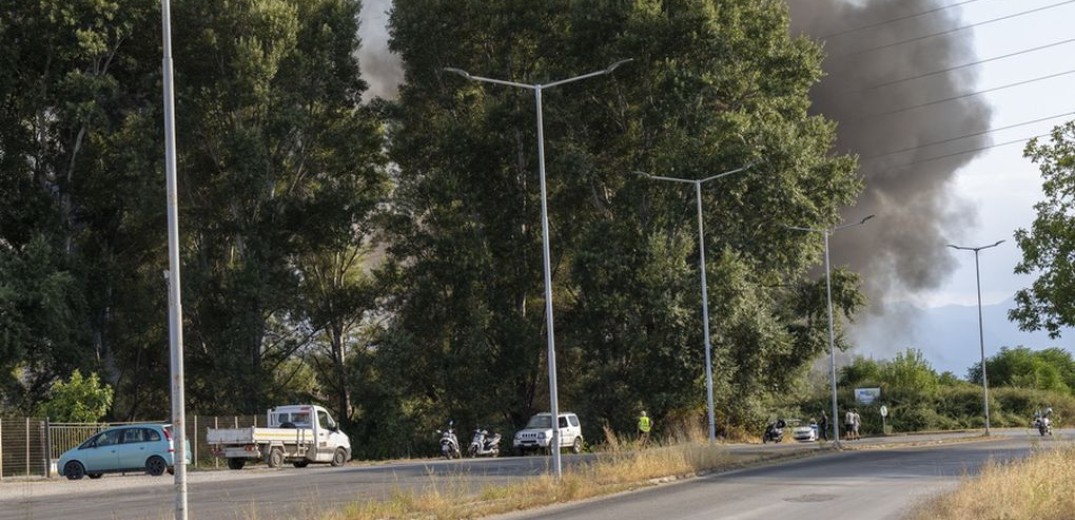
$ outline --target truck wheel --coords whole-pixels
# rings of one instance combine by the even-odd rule
[[[297,460],[292,462],[293,466],[296,468],[304,468],[308,466],[310,461],[306,460]]]
[[[267,463],[270,468],[278,468],[282,466],[284,462],[284,454],[282,448],[276,447],[271,449],[267,459]]]
[[[337,467],[344,465],[347,461],[347,455],[346,451],[342,448],[338,448],[334,453],[330,466]]]
[[[233,470],[240,470],[244,467],[246,460],[242,458],[228,458],[228,467]]]
[[[571,450],[575,454],[581,454],[583,447],[583,440],[581,436],[577,436],[574,441]]]

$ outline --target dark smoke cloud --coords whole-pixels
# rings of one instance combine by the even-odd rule
[[[399,57],[388,50],[388,14],[392,6],[392,0],[363,0],[359,34],[362,41],[359,57],[363,77],[370,87],[365,96],[366,100],[376,97],[391,99],[397,95],[398,87],[403,79],[402,65]]]
[[[835,234],[831,243],[834,259],[862,273],[873,311],[883,310],[890,295],[936,288],[957,265],[945,245],[960,238],[964,229],[976,224],[976,210],[952,191],[957,170],[972,160],[976,153],[959,153],[988,146],[988,137],[980,136],[946,142],[951,138],[988,130],[992,111],[982,98],[968,95],[976,90],[976,73],[973,66],[937,73],[976,61],[971,30],[955,30],[961,25],[959,8],[943,8],[948,4],[939,0],[789,0],[793,34],[806,34],[822,42],[827,56],[824,66],[827,76],[813,91],[814,111],[838,122],[838,151],[858,154],[866,188],[856,207],[844,211],[848,222],[872,213],[879,217],[863,227]]]

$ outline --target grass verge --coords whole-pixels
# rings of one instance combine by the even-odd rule
[[[954,491],[930,498],[913,509],[908,516],[908,520],[998,519],[1011,520],[1061,520],[1075,517],[1075,458],[1075,447],[1066,446],[1058,448],[1041,448],[1029,458],[1009,464],[989,462],[976,477],[965,477]]]
[[[695,433],[686,438],[674,439],[643,449],[606,432],[606,442],[593,462],[564,468],[560,481],[549,475],[526,478],[507,484],[492,484],[475,488],[466,475],[434,480],[422,491],[396,491],[388,499],[357,502],[324,516],[325,520],[367,520],[393,518],[451,519],[474,518],[597,497],[654,485],[662,481],[693,476],[708,472],[732,469],[761,460],[801,456],[802,452],[785,452],[781,454],[738,456],[719,446],[713,446]]]

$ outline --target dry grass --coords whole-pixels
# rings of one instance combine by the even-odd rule
[[[987,519],[1008,520],[1065,520],[1075,518],[1075,455],[1075,447],[1068,446],[1054,449],[1042,449],[1028,459],[1010,464],[988,463],[977,477],[966,477],[953,492],[931,498],[914,509],[908,517],[909,520]]]
[[[327,520],[366,520],[396,518],[447,519],[474,518],[543,506],[553,503],[574,501],[654,485],[659,479],[690,476],[706,471],[736,467],[743,462],[733,457],[723,447],[709,445],[703,431],[679,431],[661,442],[651,442],[649,447],[640,450],[635,441],[618,437],[606,430],[606,441],[594,462],[565,468],[559,481],[549,475],[523,479],[506,485],[488,485],[475,492],[465,475],[432,481],[424,492],[397,491],[388,500],[359,502],[323,517]]]

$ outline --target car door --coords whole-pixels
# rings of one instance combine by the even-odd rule
[[[153,451],[154,440],[160,442],[160,435],[153,429],[142,427],[132,427],[124,430],[117,450],[120,467],[124,469],[137,469],[144,468],[147,460]]]
[[[118,466],[118,459],[117,448],[120,430],[107,430],[92,438],[91,442],[86,443],[79,451],[79,457],[88,473],[96,473],[115,470]]]
[[[570,446],[574,439],[571,433],[567,416],[559,416],[558,424],[559,428],[559,441],[561,447]]]

